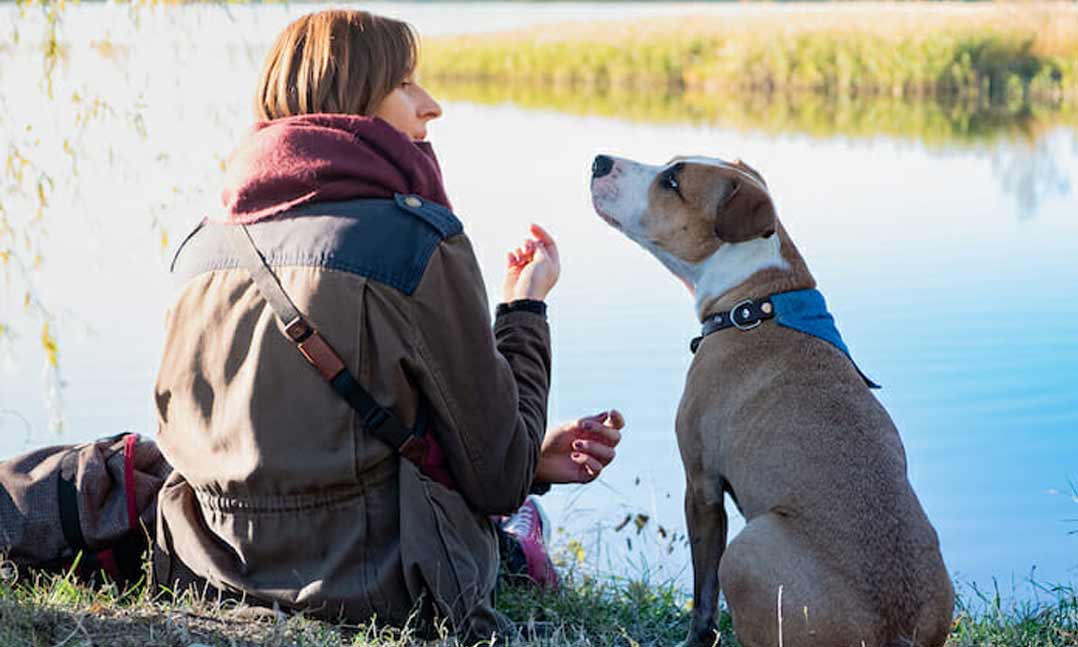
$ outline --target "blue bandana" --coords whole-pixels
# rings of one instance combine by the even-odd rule
[[[834,319],[828,311],[823,295],[816,289],[807,289],[775,294],[769,297],[774,307],[774,317],[777,324],[821,339],[833,345],[847,356],[866,384],[873,389],[882,388],[862,373],[853,360],[848,349],[835,325]]]

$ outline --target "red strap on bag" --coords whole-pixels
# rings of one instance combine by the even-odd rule
[[[109,576],[114,582],[118,582],[122,577],[117,560],[112,549],[107,549],[94,554],[101,567]]]
[[[138,434],[129,434],[125,437],[124,446],[124,484],[126,497],[129,528],[133,530],[137,529],[139,524],[139,518],[135,490],[134,457],[135,447],[139,438]]]

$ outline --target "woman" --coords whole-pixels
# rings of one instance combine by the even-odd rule
[[[613,458],[623,420],[612,410],[544,431],[550,374],[550,342],[543,301],[560,275],[554,240],[540,228],[509,256],[502,297],[493,326],[476,258],[445,193],[436,159],[425,140],[427,125],[442,109],[416,81],[416,36],[407,24],[358,11],[336,10],[304,16],[287,27],[270,50],[259,83],[255,109],[260,120],[229,159],[223,213],[197,229],[178,251],[173,268],[185,281],[171,313],[156,394],[160,448],[175,470],[161,491],[155,571],[158,581],[169,586],[206,585],[256,601],[360,622],[371,619],[403,625],[413,611],[446,619],[456,632],[479,637],[511,627],[490,605],[499,559],[494,515],[518,514],[510,520],[533,577],[550,580],[536,505],[527,495],[556,483],[592,481]],[[386,427],[348,402],[318,361],[330,356],[310,340],[333,348],[343,367],[401,429],[425,431],[423,451],[400,450],[377,436]],[[276,284],[317,332],[296,346],[294,330],[267,294]],[[235,234],[245,230],[259,254],[251,257]]]

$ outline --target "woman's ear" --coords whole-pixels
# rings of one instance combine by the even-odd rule
[[[742,242],[756,238],[767,238],[774,234],[776,229],[776,213],[771,199],[767,191],[750,182],[735,178],[727,178],[727,188],[719,200],[716,211],[715,232],[718,238],[725,242],[732,243]]]

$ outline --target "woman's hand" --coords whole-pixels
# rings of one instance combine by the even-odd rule
[[[560,272],[560,263],[558,251],[555,241],[546,231],[534,223],[530,228],[531,237],[515,250],[508,253],[507,260],[507,272],[503,288],[503,301],[507,303],[513,301],[523,299],[544,300],[559,278]]]
[[[534,479],[535,483],[587,483],[598,477],[602,469],[615,458],[615,449],[621,438],[621,431],[625,423],[623,416],[616,409],[570,422],[548,429],[544,438],[538,468]]]

